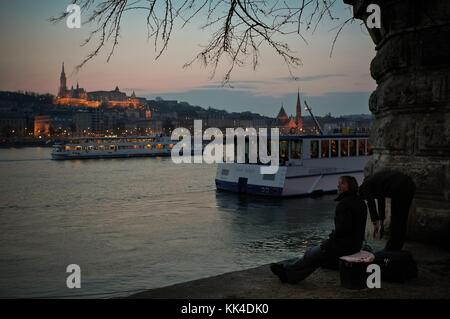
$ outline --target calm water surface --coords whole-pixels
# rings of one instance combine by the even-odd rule
[[[122,296],[141,289],[153,288],[255,266],[297,256],[308,246],[317,242],[331,230],[333,225],[334,197],[273,200],[259,197],[240,197],[235,194],[216,192],[214,182],[216,165],[174,165],[169,158],[115,159],[75,161],[51,161],[49,148],[24,148],[20,149],[0,149],[0,297],[50,297],[75,296],[108,297]],[[66,267],[70,264],[79,264],[82,272],[82,289],[69,290],[66,286]]]

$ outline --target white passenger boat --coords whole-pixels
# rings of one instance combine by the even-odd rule
[[[225,190],[240,193],[281,197],[292,196],[310,195],[318,193],[329,193],[336,192],[338,178],[342,175],[352,175],[361,183],[364,175],[363,171],[366,164],[371,156],[371,152],[367,135],[320,135],[308,136],[297,135],[293,136],[280,136],[279,142],[280,166],[276,174],[266,175],[260,173],[261,164],[239,163],[219,163],[215,181],[217,190]]]
[[[53,146],[52,154],[52,159],[56,160],[79,159],[114,158],[118,158],[158,156],[170,156],[172,147],[177,142],[171,141],[169,137],[157,135],[151,136],[110,137],[95,138],[87,137],[77,138],[63,144],[58,144]]]

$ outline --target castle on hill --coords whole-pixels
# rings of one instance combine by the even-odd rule
[[[60,105],[84,107],[94,108],[98,108],[103,105],[111,108],[118,107],[124,107],[139,108],[145,104],[145,99],[141,98],[137,98],[134,91],[131,96],[127,96],[126,93],[120,91],[118,85],[113,91],[98,91],[88,92],[83,88],[81,88],[77,82],[76,88],[72,87],[68,90],[67,81],[63,62],[60,77],[60,83],[57,97],[55,99],[55,104]]]

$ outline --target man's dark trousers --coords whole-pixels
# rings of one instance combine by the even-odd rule
[[[402,250],[404,243],[406,233],[407,223],[409,212],[410,207],[414,196],[415,190],[415,186],[413,182],[404,183],[404,187],[398,191],[398,193],[395,197],[391,198],[391,215],[390,232],[390,236],[385,248],[387,250]]]
[[[294,259],[284,263],[284,267],[286,276],[289,283],[297,283],[301,281],[307,277],[320,267],[325,266],[330,267],[333,263],[338,261],[338,257],[325,250],[319,245],[317,245],[307,250],[304,254],[302,258]]]

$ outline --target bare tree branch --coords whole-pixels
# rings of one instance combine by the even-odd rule
[[[333,40],[332,46],[330,52],[330,56],[331,58],[334,48],[334,47],[340,33],[348,22],[352,23],[356,20],[352,17],[344,21],[342,24],[338,26],[338,30]]]
[[[201,30],[212,29],[212,35],[208,43],[184,67],[190,66],[195,62],[199,62],[206,67],[212,67],[211,77],[214,77],[218,67],[224,60],[229,62],[222,83],[228,83],[235,67],[250,64],[256,70],[263,45],[269,47],[284,60],[289,72],[293,76],[292,70],[302,65],[301,59],[290,48],[285,37],[295,34],[307,44],[304,33],[312,28],[312,34],[325,17],[335,21],[332,10],[336,0],[301,0],[295,1],[235,0],[133,0],[72,0],[72,3],[80,6],[87,19],[84,24],[95,25],[88,37],[81,45],[94,44],[94,47],[77,67],[78,70],[99,54],[111,42],[111,47],[108,52],[107,61],[111,59],[119,43],[120,32],[124,14],[137,10],[146,11],[147,39],[154,39],[156,60],[166,51],[177,21],[181,21],[181,29],[195,20],[201,22]],[[352,19],[348,19],[340,25],[332,44],[331,53],[342,28]],[[69,14],[65,12],[58,16],[49,20],[54,23],[62,22]],[[301,27],[302,23],[306,26],[303,31]],[[246,62],[249,57],[251,62]]]

